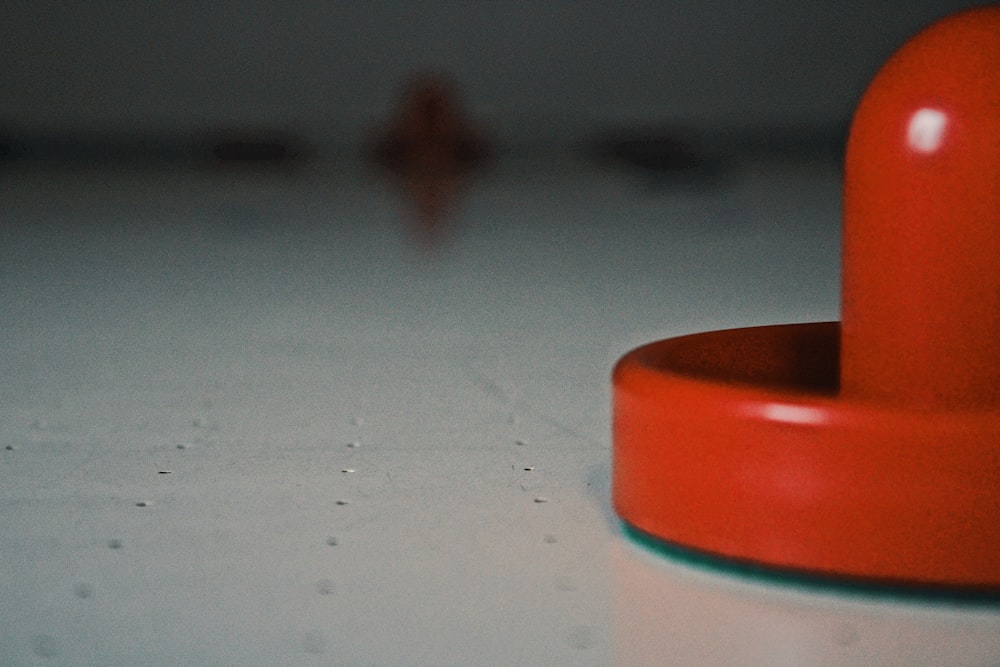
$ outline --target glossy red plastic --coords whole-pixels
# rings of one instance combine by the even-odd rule
[[[872,582],[1000,592],[1000,8],[981,8],[946,18],[914,37],[881,70],[861,100],[852,125],[845,170],[842,322],[785,325],[703,333],[657,342],[632,351],[619,361],[613,375],[613,503],[618,514],[636,530],[664,541],[726,559],[800,573]]]

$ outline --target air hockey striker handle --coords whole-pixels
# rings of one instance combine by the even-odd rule
[[[906,43],[882,68],[862,98],[852,123],[845,166],[842,321],[774,326],[703,333],[651,343],[623,356],[613,373],[613,505],[631,532],[669,545],[738,564],[832,579],[933,589],[1000,592],[1000,6],[967,11],[941,20]]]

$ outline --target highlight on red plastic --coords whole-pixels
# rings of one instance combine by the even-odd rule
[[[782,571],[864,582],[1000,593],[1000,7],[968,10],[941,20],[906,43],[882,68],[860,102],[851,129],[845,165],[842,321],[717,331],[655,342],[627,353],[613,372],[613,504],[623,521],[642,534],[711,556]]]

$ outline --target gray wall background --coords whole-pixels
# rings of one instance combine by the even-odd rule
[[[620,2],[550,0],[535,2],[428,0],[420,2],[293,0],[268,2],[264,0],[83,0],[59,2],[25,0],[0,4],[0,127],[10,134],[101,136],[185,133],[214,129],[253,127],[295,132],[319,147],[360,141],[373,122],[389,112],[402,84],[413,72],[428,69],[447,71],[461,84],[467,105],[501,140],[512,144],[570,140],[593,128],[673,123],[702,128],[827,128],[845,123],[866,84],[882,62],[906,38],[941,15],[976,3],[939,0],[889,0],[878,2],[688,0]]]

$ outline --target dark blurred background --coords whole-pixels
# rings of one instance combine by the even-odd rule
[[[20,1],[0,3],[0,151],[8,156],[43,155],[188,154],[222,138],[245,137],[279,142],[291,151],[320,156],[357,145],[392,108],[401,86],[417,71],[447,72],[461,87],[468,110],[486,126],[499,144],[510,147],[573,143],[605,130],[666,126],[726,137],[748,145],[793,146],[840,141],[860,94],[881,63],[908,37],[940,16],[977,3],[950,0],[886,0],[879,2],[764,0],[753,2],[677,0],[508,2],[436,0],[412,3],[311,0],[132,0]]]

